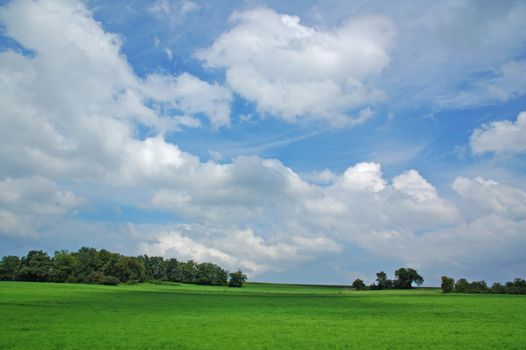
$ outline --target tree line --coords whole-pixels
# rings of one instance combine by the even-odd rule
[[[526,280],[520,278],[516,278],[512,281],[506,282],[505,284],[497,283],[493,283],[491,287],[488,287],[487,283],[483,280],[470,282],[463,278],[456,281],[452,278],[447,276],[441,276],[441,288],[444,293],[449,293],[453,292],[460,293],[469,293],[492,294],[526,294]]]
[[[422,285],[424,281],[423,277],[419,275],[417,271],[411,268],[404,268],[402,267],[395,271],[395,279],[393,280],[389,279],[387,275],[384,271],[381,271],[376,274],[376,283],[374,283],[369,286],[366,285],[363,280],[357,279],[352,283],[352,287],[358,290],[367,290],[365,289],[374,290],[397,289],[411,289],[414,282],[418,287]]]
[[[52,257],[42,250],[30,250],[25,257],[20,257],[11,255],[3,257],[0,262],[0,280],[15,281],[59,282],[115,285],[121,283],[141,283],[147,281],[165,281],[206,285],[216,285],[236,287],[241,287],[248,277],[240,271],[230,273],[219,266],[210,262],[198,263],[191,260],[184,262],[173,258],[165,259],[161,257],[144,255],[140,256],[126,256],[103,249],[99,250],[88,247],[82,247],[76,252],[71,252],[64,250],[56,251]]]

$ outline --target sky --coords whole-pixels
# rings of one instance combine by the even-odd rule
[[[373,283],[377,271],[392,272],[402,266],[416,268],[429,286],[438,284],[441,275],[493,282],[526,277],[526,18],[525,1],[266,1],[252,0],[206,1],[174,0],[140,1],[17,0],[0,2],[0,255],[24,255],[29,249],[76,250],[85,245],[131,255],[144,254],[215,263],[231,271],[242,269],[252,281],[349,284],[357,277]]]

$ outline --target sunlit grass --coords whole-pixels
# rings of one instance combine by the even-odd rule
[[[208,349],[343,348],[394,348],[398,349],[421,348],[452,348],[523,349],[526,343],[526,297],[510,295],[444,295],[439,290],[425,289],[406,291],[368,291],[358,292],[342,287],[308,286],[269,284],[250,284],[242,288],[235,288],[169,284],[146,284],[116,287],[87,285],[9,282],[0,282],[0,348],[39,349],[85,348],[156,349],[166,348],[189,349]]]

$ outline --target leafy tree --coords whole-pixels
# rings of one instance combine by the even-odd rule
[[[420,287],[424,281],[423,277],[418,274],[417,271],[411,268],[401,268],[397,270],[396,269],[395,274],[396,279],[394,282],[395,288],[400,289],[408,289],[412,288],[412,284],[415,283]]]
[[[30,250],[26,256],[21,259],[21,267],[19,271],[19,275],[17,279],[25,281],[34,281],[43,282],[48,281],[50,277],[50,273],[52,266],[51,259],[47,253],[41,250]]]
[[[508,282],[505,284],[506,292],[506,293],[511,294],[526,294],[526,280],[519,278],[515,278],[512,282]]]
[[[52,261],[53,262],[51,272],[51,280],[55,282],[76,282],[75,269],[78,264],[78,262],[75,256],[71,255],[68,251],[63,250],[61,251],[56,251]]]
[[[17,256],[4,256],[0,262],[0,280],[11,281],[16,280],[21,264],[21,259]]]
[[[475,281],[470,283],[469,286],[468,291],[471,293],[487,293],[489,289],[488,288],[486,282],[482,280],[483,281]]]
[[[148,279],[159,280],[166,279],[167,271],[167,267],[163,257],[149,257],[145,255],[141,257],[144,263],[146,270],[146,278]]]
[[[458,280],[457,281],[455,284],[455,292],[463,293],[467,293],[469,290],[469,282],[464,278],[462,278]]]
[[[442,276],[441,279],[441,287],[443,292],[445,293],[449,293],[453,291],[454,289],[454,283],[455,283],[454,279],[446,276]]]
[[[377,278],[376,280],[377,282],[376,289],[381,289],[379,290],[386,289],[391,289],[393,286],[393,281],[387,278],[387,274],[383,271],[381,271],[376,274]]]
[[[506,287],[504,286],[500,283],[493,283],[493,284],[490,289],[489,292],[493,294],[505,294],[506,292]]]
[[[180,282],[187,283],[195,283],[195,279],[197,270],[197,266],[195,262],[191,260],[184,263],[180,263],[179,266],[181,270],[181,278]]]
[[[88,281],[88,277],[92,272],[97,271],[97,263],[98,253],[96,249],[87,247],[81,247],[78,252],[71,254],[76,258],[77,264],[75,273],[77,278],[79,282],[89,283]]]
[[[227,272],[218,266],[212,263],[201,263],[196,266],[195,278],[194,283],[198,284],[211,285],[227,285],[227,276],[228,278]]]
[[[237,270],[239,271],[231,273],[229,275],[230,278],[228,284],[229,287],[242,287],[242,286],[247,279],[247,275],[243,274],[241,270]]]
[[[100,263],[105,262],[100,271],[105,275],[108,276],[118,276],[120,272],[119,262],[122,256],[120,254],[116,253],[108,252],[108,255],[105,251],[103,254],[101,250],[102,256],[100,260],[99,259]]]
[[[119,260],[116,265],[117,275],[113,275],[123,282],[126,282],[130,280],[136,280],[142,283],[145,279],[145,267],[143,261],[142,261],[136,257],[132,257],[122,256]]]
[[[352,286],[354,288],[357,290],[363,290],[367,287],[366,286],[363,280],[362,280],[358,278],[353,281]]]
[[[178,262],[176,258],[171,258],[165,261],[165,277],[168,281],[175,282],[182,282],[182,263]]]

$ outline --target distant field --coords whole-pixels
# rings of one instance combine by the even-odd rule
[[[366,348],[414,349],[526,349],[526,297],[510,295],[445,295],[435,288],[406,291],[372,291],[358,292],[339,287],[262,284],[249,284],[243,288],[209,287],[190,285],[165,285],[147,284],[117,287],[70,284],[0,282],[0,349],[50,349],[79,348],[102,349],[108,348],[133,349],[272,349],[282,348],[311,349],[329,348],[333,349]]]

